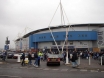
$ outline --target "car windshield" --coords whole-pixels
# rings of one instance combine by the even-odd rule
[[[9,54],[13,54],[15,52],[6,52]]]
[[[59,58],[58,54],[50,54],[49,53],[48,58]]]

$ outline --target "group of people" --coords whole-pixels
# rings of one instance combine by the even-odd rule
[[[33,65],[36,67],[40,66],[40,60],[44,59],[42,58],[43,54],[40,50],[39,52],[34,52],[33,54],[35,55],[33,56],[35,61]],[[32,65],[32,52],[29,52],[28,55],[28,65]],[[24,66],[25,66],[25,54],[24,51],[21,57],[22,60],[21,65]]]
[[[79,53],[76,51],[71,51],[71,49],[68,53],[68,59],[69,63],[72,63],[72,66],[73,68],[78,67],[78,61]],[[66,64],[66,59],[67,53],[65,51],[63,54],[63,60]]]

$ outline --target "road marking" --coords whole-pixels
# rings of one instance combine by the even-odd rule
[[[96,70],[91,70],[91,72],[99,72]]]
[[[6,77],[10,75],[0,75],[1,76],[6,76]]]
[[[61,71],[67,71],[69,69],[61,69]]]
[[[51,69],[54,70],[60,70],[58,69]]]
[[[82,69],[79,71],[86,71],[88,70]]]
[[[7,77],[19,78],[21,77],[15,76],[9,76]]]
[[[73,70],[69,70],[72,71],[77,71],[77,69],[71,69]]]
[[[17,78],[21,78],[17,76],[12,76],[6,75],[0,75],[0,77],[10,77]]]
[[[50,70],[48,68],[44,68],[46,69],[42,69],[45,70]]]
[[[19,67],[22,68],[28,68],[26,67]]]

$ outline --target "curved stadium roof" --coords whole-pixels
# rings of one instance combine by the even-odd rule
[[[71,27],[75,27],[88,26],[95,26],[104,27],[104,23],[100,23],[98,24],[76,24],[70,25]],[[37,33],[41,31],[49,30],[48,26],[47,28],[37,29],[39,30],[32,31],[24,35],[22,38],[25,38],[29,36],[30,35]],[[56,27],[52,26],[49,28],[54,29],[65,28],[69,26],[69,25],[60,25]],[[19,38],[15,41],[19,41],[21,39]]]

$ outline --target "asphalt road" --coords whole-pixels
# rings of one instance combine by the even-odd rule
[[[23,67],[19,64],[21,63],[16,63],[15,61],[17,60],[10,60],[10,62],[5,62],[7,63],[0,64],[0,78],[104,78],[104,71],[95,70],[81,69],[77,69],[70,67],[72,66],[67,66],[63,64],[63,63],[62,61],[60,66],[46,66],[46,62],[41,62],[41,66],[37,68],[36,68],[33,66],[25,66]]]

